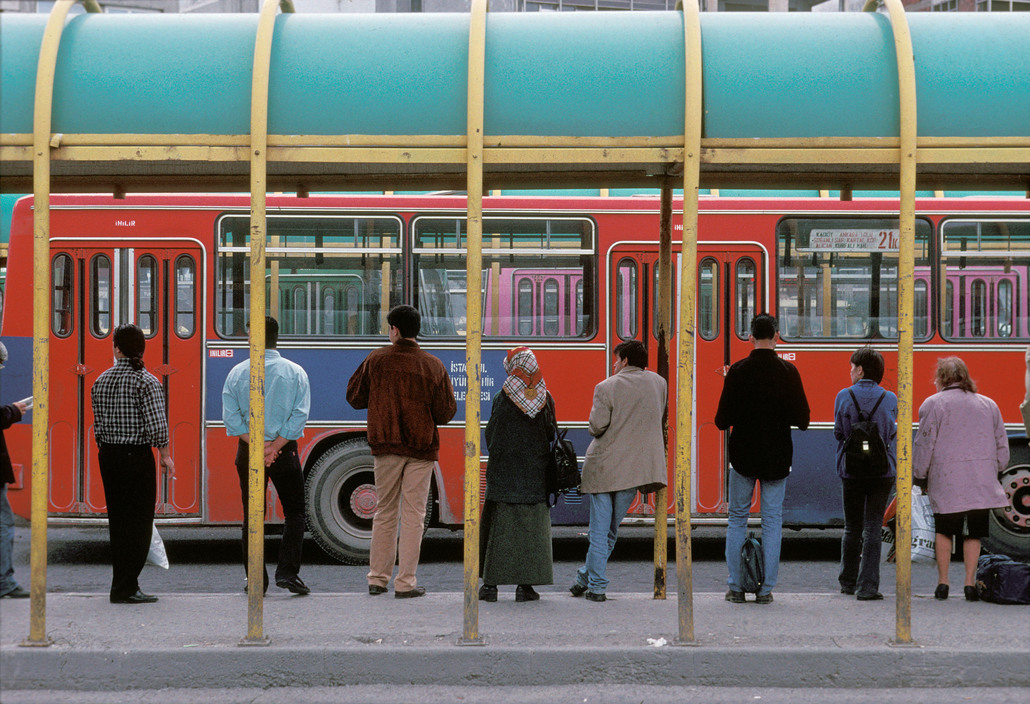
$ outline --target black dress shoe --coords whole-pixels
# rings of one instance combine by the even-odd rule
[[[277,579],[276,582],[277,587],[283,588],[288,590],[294,594],[302,596],[310,593],[310,590],[298,575],[293,577],[285,579]]]
[[[388,591],[385,586],[373,585],[369,584],[368,587],[368,593],[373,596],[382,594]]]
[[[980,600],[978,591],[976,587],[968,585],[964,587],[964,594],[965,600],[974,602]]]
[[[587,591],[585,595],[586,600],[597,602],[606,602],[606,595],[603,593],[598,593]]]
[[[480,587],[478,594],[478,599],[487,602],[497,602],[498,590],[496,585],[487,585],[485,584]]]
[[[531,585],[518,585],[516,590],[515,601],[518,602],[535,601],[540,599],[540,595],[535,591]]]
[[[757,604],[771,604],[774,600],[772,592],[767,594],[757,594],[755,602]]]
[[[746,603],[745,595],[744,591],[728,590],[724,599],[732,603]]]
[[[884,599],[883,594],[878,592],[866,593],[861,593],[861,592],[856,595],[856,599],[860,601],[871,601],[882,600]]]
[[[949,584],[938,584],[934,594],[934,598],[938,600],[947,600],[949,596]]]
[[[842,586],[840,590],[840,594],[851,595],[855,595],[856,591],[854,587],[844,587]]]
[[[31,596],[30,592],[23,589],[19,586],[17,586],[12,590],[0,596],[0,598],[4,598],[21,599],[28,598]]]
[[[118,598],[114,597],[110,597],[110,602],[114,604],[136,604],[153,603],[159,601],[157,596],[145,594],[141,590],[137,590],[135,593],[127,597]]]
[[[570,592],[573,597],[579,597],[584,595],[588,590],[587,586],[581,585],[578,582],[569,587]]]
[[[417,588],[407,591],[395,591],[395,598],[400,599],[415,598],[424,596],[426,593],[425,587],[415,587]]]

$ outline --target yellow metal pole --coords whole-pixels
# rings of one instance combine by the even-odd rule
[[[691,530],[691,486],[693,435],[693,402],[695,363],[695,313],[698,210],[702,124],[702,68],[701,35],[699,8],[694,0],[687,0],[683,7],[685,52],[685,124],[683,230],[681,252],[679,328],[678,337],[675,492],[679,630],[676,643],[687,645],[695,643],[693,611]]]
[[[247,507],[248,575],[248,629],[241,645],[267,645],[270,641],[263,633],[264,559],[264,515],[265,493],[264,434],[265,328],[266,304],[265,276],[266,266],[266,202],[268,89],[272,39],[279,0],[264,0],[257,29],[252,77],[251,132],[250,287],[249,331],[250,363],[248,503]],[[292,11],[292,5],[283,5],[283,10]]]
[[[898,68],[900,112],[900,139],[899,162],[900,174],[898,292],[898,425],[897,445],[896,594],[896,626],[895,645],[912,645],[911,620],[911,504],[912,470],[911,463],[913,400],[913,349],[914,261],[917,117],[914,60],[913,49],[904,9],[900,0],[885,0],[893,32]]]
[[[470,18],[467,111],[467,203],[466,368],[467,384],[465,401],[464,562],[464,605],[463,634],[458,643],[464,645],[480,645],[478,597],[480,506],[481,345],[482,339],[482,230],[484,85],[485,77],[485,43],[487,0],[473,0]]]
[[[51,642],[46,633],[47,535],[49,471],[49,395],[50,279],[50,160],[53,89],[58,51],[65,22],[74,0],[58,0],[51,11],[42,39],[37,69],[34,103],[33,148],[33,210],[34,228],[33,251],[33,355],[32,380],[33,400],[31,494],[30,517],[31,528],[30,547],[30,633],[22,646],[48,646]],[[94,0],[83,3],[88,12],[99,12],[100,8]]]
[[[668,340],[672,327],[671,235],[672,211],[672,187],[666,183],[661,189],[660,238],[658,269],[658,315],[657,319],[658,339],[657,373],[668,382],[669,378],[669,355]],[[655,492],[654,537],[654,573],[653,598],[664,600],[666,596],[666,578],[668,534],[668,488],[663,488]],[[668,453],[668,435],[666,426],[665,431],[666,453]]]

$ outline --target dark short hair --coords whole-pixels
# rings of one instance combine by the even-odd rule
[[[113,335],[113,344],[129,361],[133,369],[140,370],[144,368],[142,359],[145,349],[146,339],[142,330],[133,323],[125,323],[116,328]]]
[[[266,349],[276,349],[279,333],[279,326],[277,321],[274,317],[266,316],[265,321],[265,345]]]
[[[415,338],[419,335],[421,326],[421,315],[417,309],[408,305],[399,305],[390,310],[387,316],[388,325],[397,328],[403,338]]]
[[[635,340],[627,340],[622,342],[615,347],[614,352],[619,358],[626,360],[629,365],[641,368],[643,369],[647,367],[648,360],[647,351],[642,342]]]
[[[750,334],[757,340],[769,340],[774,338],[778,330],[778,325],[775,317],[766,313],[762,313],[755,316],[752,320],[750,326]]]
[[[876,350],[867,346],[854,351],[849,361],[856,366],[861,367],[863,371],[863,378],[868,379],[878,384],[880,383],[883,377],[885,366],[884,360],[881,354]]]

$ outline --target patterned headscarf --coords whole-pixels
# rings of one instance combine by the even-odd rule
[[[508,376],[503,385],[503,390],[516,405],[531,418],[535,418],[538,413],[545,407],[547,399],[547,390],[534,354],[528,347],[519,347],[511,350],[504,361],[504,368]]]

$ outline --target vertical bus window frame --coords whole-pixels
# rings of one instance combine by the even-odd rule
[[[750,323],[761,308],[762,303],[758,283],[758,266],[753,257],[747,256],[740,256],[734,263],[734,298],[735,302],[734,319],[735,335],[742,340],[748,340],[750,336]],[[742,281],[742,264],[750,266],[750,277],[746,286]],[[746,295],[742,294],[749,294],[750,309],[741,304]],[[749,309],[751,314],[746,314]]]
[[[536,342],[585,339],[597,332],[597,223],[583,215],[541,213],[533,216],[495,212],[483,218],[482,332],[485,339],[495,340],[532,338]],[[416,215],[410,222],[410,286],[415,304],[422,315],[422,338],[459,340],[465,336],[467,225],[464,213],[425,213]],[[545,331],[544,318],[545,288],[551,280],[557,285],[557,332],[552,325]]]
[[[889,213],[840,213],[831,215],[815,214],[789,214],[779,218],[775,229],[774,294],[781,339],[791,342],[811,341],[884,342],[897,341],[897,295],[898,247],[890,234],[899,230],[898,218]],[[848,230],[858,233],[877,232],[875,243],[883,248],[873,248],[860,236],[857,246],[843,247],[810,244],[802,249],[797,244],[803,233],[812,236],[817,229],[826,232]],[[933,248],[935,241],[933,223],[925,217],[916,216],[916,266],[930,271],[935,260]],[[797,280],[793,300],[786,295],[788,272]],[[916,340],[925,342],[932,336],[933,330],[929,329]],[[935,310],[934,299],[927,304]],[[789,304],[790,299],[795,301],[793,310]],[[811,282],[802,288],[801,281]],[[855,321],[859,323],[859,329],[854,330]]]
[[[174,334],[181,339],[189,339],[196,333],[196,296],[198,287],[196,275],[197,268],[195,259],[190,254],[181,254],[176,257],[173,268],[175,293],[173,301],[173,323]],[[181,305],[179,298],[182,292],[187,293],[186,299],[189,303],[189,310],[184,309]],[[189,269],[190,286],[180,281],[180,274]],[[182,323],[188,321],[188,326]]]
[[[74,298],[75,273],[74,261],[70,254],[61,252],[52,257],[51,268],[51,330],[53,335],[59,338],[69,338],[74,332],[75,327]],[[58,271],[63,272],[59,279]]]
[[[613,302],[615,307],[615,336],[624,341],[637,339],[639,328],[639,289],[638,280],[640,275],[638,266],[639,262],[631,257],[622,257],[616,265],[616,288]],[[629,283],[624,283],[623,271],[628,272]]]
[[[941,335],[946,341],[959,343],[1024,342],[1030,339],[1030,323],[1027,319],[1027,308],[1030,304],[1022,302],[1030,289],[1030,218],[1024,215],[962,214],[944,218],[939,224],[937,242],[940,253],[939,277],[948,309],[942,311]]]
[[[703,340],[710,341],[716,340],[720,334],[721,303],[720,286],[721,268],[720,263],[715,257],[705,257],[698,263],[698,290],[697,333]],[[710,282],[706,285],[705,278],[706,273],[710,274]]]
[[[328,336],[335,340],[354,339],[379,339],[386,335],[385,320],[387,311],[404,302],[405,259],[402,247],[405,235],[405,222],[396,213],[341,209],[336,210],[300,212],[269,215],[264,279],[269,316],[279,302],[280,340],[307,340]],[[237,211],[226,211],[219,216],[216,227],[215,333],[223,339],[245,339],[251,276],[249,262],[249,214]],[[346,303],[346,294],[353,287],[358,288],[359,309],[353,311]],[[321,306],[331,291],[333,304],[331,313]],[[303,289],[303,310],[297,310],[297,288]],[[299,316],[303,332],[295,332]],[[380,304],[373,310],[366,307],[376,302]],[[324,317],[328,314],[334,315],[331,322]],[[387,305],[382,307],[384,292]]]
[[[102,339],[110,335],[113,329],[113,262],[107,254],[97,253],[90,259],[89,307],[90,334],[95,338]],[[105,310],[100,304],[102,300],[101,291],[102,275],[103,267],[100,262],[106,262],[106,276],[107,306]],[[103,327],[101,318],[106,315],[106,327]]]
[[[659,300],[660,295],[659,280],[659,266],[657,262],[652,267],[652,288],[653,292],[651,301],[653,314],[651,315],[652,323],[652,334],[654,339],[658,339],[660,317]],[[667,340],[672,338],[675,334],[675,329],[676,301],[678,296],[677,279],[677,273],[674,267],[670,267],[671,279],[672,277],[671,289],[672,295],[671,306],[673,314],[673,320],[666,332]]]
[[[135,301],[136,323],[143,332],[145,338],[150,339],[155,337],[159,331],[160,305],[161,294],[160,285],[160,272],[157,259],[154,255],[146,253],[139,256],[136,262],[136,272],[134,297]],[[143,293],[143,275],[145,265],[150,269],[150,308],[144,310],[142,297]],[[144,314],[152,318],[152,327],[148,329],[143,323]]]

